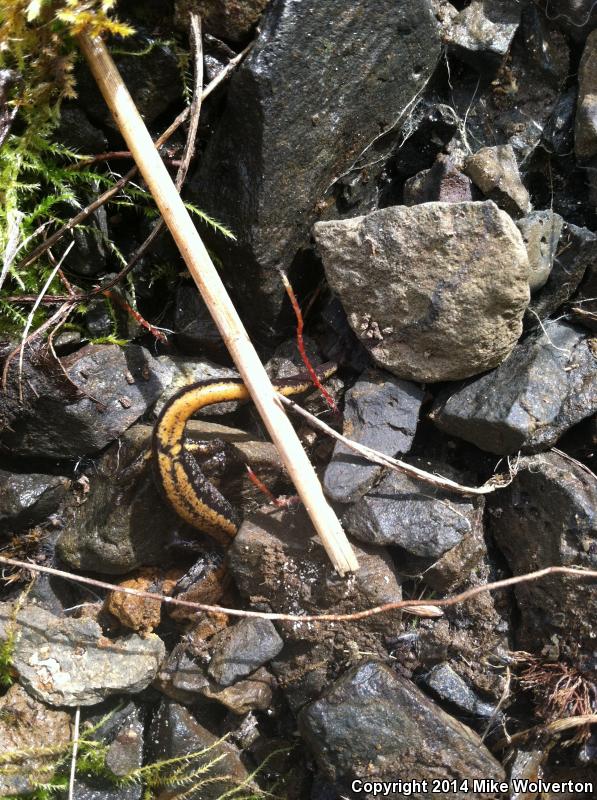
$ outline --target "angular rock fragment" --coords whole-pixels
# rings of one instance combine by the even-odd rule
[[[194,285],[183,284],[176,291],[175,317],[174,321],[177,344],[183,353],[200,356],[213,358],[218,361],[227,357],[227,351],[220,334],[208,310],[204,301]]]
[[[464,169],[466,173],[487,198],[494,200],[498,206],[508,212],[511,216],[516,217],[529,213],[531,209],[530,197],[521,180],[514,151],[510,145],[498,145],[498,146],[482,148],[467,158]]]
[[[417,174],[405,182],[404,189],[404,205],[414,205],[427,202],[460,202],[473,201],[471,180],[456,168],[449,157],[440,155],[432,167]]]
[[[457,203],[427,203],[411,207],[395,206],[352,219],[317,223],[314,227],[314,236],[321,255],[329,284],[338,295],[346,311],[351,326],[378,365],[403,378],[431,382],[467,377],[499,365],[512,350],[522,330],[521,319],[529,299],[528,278],[528,257],[520,233],[510,218],[490,201]]]
[[[483,63],[499,61],[507,53],[520,22],[521,6],[517,0],[472,0],[460,13],[453,13],[446,18],[443,33],[445,42],[450,46],[462,57],[477,66],[483,66]]]
[[[456,707],[462,712],[485,718],[493,716],[497,710],[495,705],[481,701],[477,695],[459,675],[445,662],[432,668],[424,677],[424,684],[436,694],[441,701],[447,702]]]
[[[408,452],[415,435],[423,393],[418,386],[377,370],[369,370],[362,374],[356,384],[346,392],[343,425],[343,435],[359,443],[392,456]],[[370,462],[341,443],[337,442],[330,462],[325,472],[323,484],[327,496],[337,502],[353,502],[371,487],[380,474],[383,468]]]
[[[212,641],[213,652],[208,672],[221,686],[229,686],[239,679],[249,675],[279,654],[283,647],[283,642],[271,621],[267,619],[245,619],[216,635]]]
[[[288,269],[308,242],[310,228],[318,213],[318,205],[327,189],[383,131],[392,129],[431,75],[440,53],[437,27],[429,0],[361,0],[351,3],[340,0],[309,4],[283,0],[271,4],[261,19],[260,35],[250,54],[231,78],[226,109],[203,157],[191,191],[202,208],[229,226],[238,238],[236,242],[215,236],[210,242],[222,260],[240,310],[259,335],[270,335],[286,295],[275,267]],[[304,280],[316,267],[303,259],[295,265],[298,279]]]
[[[141,692],[152,681],[165,654],[164,643],[153,633],[143,638],[135,634],[111,640],[104,636],[99,625],[91,619],[59,618],[39,607],[32,605],[25,606],[15,616],[12,604],[3,602],[0,606],[0,638],[5,640],[15,625],[19,634],[13,649],[13,666],[18,674],[20,683],[34,696],[46,703],[59,706],[94,705],[112,694]]]
[[[479,536],[482,532],[482,504],[475,503],[452,492],[440,491],[405,474],[392,471],[345,513],[342,519],[348,533],[361,541],[373,544],[397,544],[411,554],[423,558],[435,560],[457,545],[469,534]],[[437,471],[445,474],[441,467]]]
[[[517,226],[521,232],[528,253],[530,270],[529,277],[529,287],[532,293],[543,287],[547,281],[552,268],[562,230],[563,220],[559,215],[547,210],[533,212],[527,216],[517,221]]]
[[[157,362],[145,348],[133,345],[122,348],[115,345],[89,345],[62,359],[62,369],[49,354],[35,353],[25,359],[23,374],[19,376],[18,359],[13,360],[9,373],[7,391],[0,393],[0,443],[15,455],[40,457],[77,459],[86,454],[96,453],[117,438],[143,414],[157,398],[162,389]]]
[[[324,696],[304,709],[299,716],[299,728],[325,777],[350,798],[372,798],[374,793],[354,792],[353,780],[395,781],[398,776],[408,776],[407,781],[427,781],[452,775],[469,782],[468,791],[449,791],[449,797],[457,799],[474,798],[478,800],[499,796],[471,790],[474,779],[504,779],[503,768],[472,731],[447,714],[424,695],[415,685],[386,666],[375,662],[368,662],[353,668],[343,675]],[[406,795],[398,790],[388,796],[398,799]],[[431,793],[421,792],[418,797],[432,797]]]
[[[0,528],[9,527],[24,527],[32,525],[44,519],[56,511],[70,484],[66,478],[58,476],[39,474],[20,474],[0,470]]]
[[[506,557],[513,574],[517,575],[551,566],[572,566],[597,570],[597,480],[591,472],[571,459],[554,452],[550,452],[520,459],[512,484],[492,497],[489,506],[490,529],[498,546]],[[553,575],[537,581],[518,584],[514,590],[521,617],[517,645],[531,652],[538,652],[549,643],[559,648],[562,653],[573,653],[582,645],[594,651],[595,620],[597,616],[597,597],[594,584],[562,575]]]
[[[597,31],[592,31],[586,41],[579,69],[579,84],[575,126],[575,151],[578,159],[589,159],[597,154]]]
[[[572,296],[587,273],[597,262],[597,235],[588,229],[568,223],[564,223],[553,265],[545,285],[533,296],[525,317],[525,326],[530,327],[537,327],[539,319],[543,320],[555,311]]]
[[[584,331],[563,322],[553,322],[524,340],[501,367],[440,398],[433,409],[431,416],[436,425],[445,432],[473,443],[483,450],[502,455],[543,450],[553,446],[564,432],[597,410],[597,384],[595,377],[597,358],[595,344]]]
[[[248,35],[270,0],[227,0],[176,0],[176,13],[188,26],[188,15],[190,8],[200,15],[206,30],[213,35],[231,41],[240,41]]]

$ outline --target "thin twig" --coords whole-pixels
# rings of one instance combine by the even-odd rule
[[[69,782],[68,793],[68,800],[73,800],[74,794],[74,788],[76,769],[76,761],[78,752],[80,720],[80,706],[77,706],[75,711],[73,733],[73,745],[71,758]]]
[[[116,585],[49,567],[21,561],[0,555],[0,563],[20,569],[40,572],[109,591],[115,591],[147,599],[160,600],[166,604],[186,607],[198,612],[221,613],[236,617],[268,619],[278,621],[299,622],[303,623],[353,621],[367,618],[391,611],[419,608],[430,605],[424,600],[400,600],[352,613],[305,615],[245,610],[188,601],[156,593]],[[516,585],[541,579],[547,576],[559,574],[586,579],[597,579],[597,570],[585,570],[573,567],[551,566],[543,569],[490,583],[477,586],[447,598],[433,600],[434,607],[443,608],[462,603],[480,594],[507,588]]]
[[[344,436],[288,398],[278,394],[279,401],[306,419],[312,425],[320,429],[352,450],[358,453],[370,461],[397,471],[402,472],[438,488],[454,491],[466,495],[486,495],[508,484],[486,484],[480,487],[471,487],[459,484],[447,478],[435,475],[354,441]]]
[[[558,733],[575,728],[587,726],[591,724],[597,724],[597,714],[587,714],[559,719],[549,723],[543,723],[508,736],[498,741],[493,747],[493,749],[503,749],[515,742],[528,737],[533,734],[554,733]]]

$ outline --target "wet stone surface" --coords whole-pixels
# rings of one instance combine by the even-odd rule
[[[562,322],[552,322],[542,331],[526,338],[500,368],[439,399],[432,413],[433,420],[441,430],[469,441],[492,453],[507,455],[518,451],[533,452],[550,448],[565,431],[595,411],[597,407],[597,387],[594,379],[597,360],[594,342],[585,331]]]
[[[374,661],[353,668],[343,675],[324,696],[304,709],[299,716],[300,729],[326,778],[349,797],[373,796],[351,792],[352,781],[358,778],[395,780],[397,775],[408,775],[408,780],[431,780],[455,774],[459,779],[492,778],[500,780],[504,777],[503,769],[473,732],[440,709],[409,681],[396,674],[388,667]],[[456,792],[453,797],[498,798],[496,794]],[[431,791],[417,795],[422,798],[432,798]],[[397,792],[388,797],[401,798],[403,793]]]
[[[408,452],[415,434],[423,393],[415,384],[397,379],[388,373],[376,370],[369,370],[361,375],[355,385],[346,392],[343,422],[343,434],[350,439],[391,456]],[[327,496],[334,501],[345,503],[354,501],[367,491],[380,475],[382,468],[368,461],[341,443],[337,442],[330,462],[325,472],[323,484]]]

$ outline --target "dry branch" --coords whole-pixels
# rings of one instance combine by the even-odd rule
[[[277,449],[335,568],[342,575],[358,568],[358,562],[335,513],[325,498],[317,476],[286,414],[276,400],[276,393],[268,377],[199,235],[115,65],[102,40],[83,33],[77,38],[96,81],[156,203],[206,304]]]

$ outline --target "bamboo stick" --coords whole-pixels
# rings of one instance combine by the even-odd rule
[[[223,338],[297,490],[331,560],[340,575],[358,569],[358,562],[335,513],[325,498],[318,478],[290,422],[278,401],[277,396],[253,346],[200,237],[117,69],[102,40],[82,32],[77,39],[105,100],[152,195]]]

